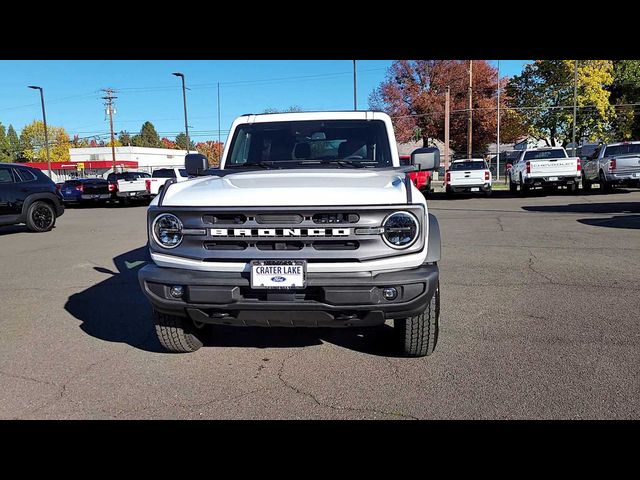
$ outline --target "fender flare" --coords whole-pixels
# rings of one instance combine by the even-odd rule
[[[424,263],[434,263],[440,261],[441,257],[441,238],[439,224],[437,218],[433,214],[429,213],[428,216],[428,244],[427,255]]]
[[[26,219],[27,212],[31,204],[38,200],[43,200],[43,199],[51,201],[56,209],[60,203],[59,198],[54,194],[50,192],[42,192],[38,193],[34,193],[27,196],[24,201],[22,207],[22,211],[21,216]]]

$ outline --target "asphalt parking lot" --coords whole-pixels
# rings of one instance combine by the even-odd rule
[[[465,197],[448,200],[438,194],[428,205],[441,224],[443,247],[441,266],[442,313],[439,344],[433,356],[417,359],[398,358],[389,348],[390,326],[372,330],[317,330],[216,328],[204,349],[184,355],[162,353],[152,328],[149,307],[138,286],[136,271],[147,260],[144,207],[67,209],[52,232],[36,235],[21,227],[0,227],[0,370],[0,418],[71,418],[368,419],[640,419],[640,190],[630,189],[611,194],[570,195],[563,193],[512,198],[505,192],[495,192],[491,198]]]

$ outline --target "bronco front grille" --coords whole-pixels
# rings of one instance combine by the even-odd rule
[[[179,246],[171,250],[170,254],[210,262],[236,262],[266,259],[302,259],[312,263],[321,262],[355,262],[404,255],[420,251],[424,248],[425,228],[425,213],[422,205],[392,205],[388,206],[306,207],[276,207],[216,208],[151,206],[148,211],[150,225],[158,214],[168,212],[179,217],[188,232]],[[392,249],[382,239],[380,228],[385,218],[396,211],[411,211],[420,222],[420,237],[413,245],[403,250]],[[167,253],[163,248],[151,241],[151,250]]]

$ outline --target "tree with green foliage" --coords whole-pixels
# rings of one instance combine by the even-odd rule
[[[617,60],[613,62],[613,82],[608,89],[611,93],[610,101],[614,106],[622,105],[616,109],[616,117],[612,126],[612,133],[615,139],[622,140],[631,140],[640,138],[640,116],[635,115],[636,108],[628,104],[640,103],[640,60]]]
[[[176,136],[175,141],[176,146],[178,149],[187,150],[187,137],[185,133],[181,132]],[[191,140],[189,140],[189,146],[188,150],[195,150],[195,143]]]
[[[124,146],[131,146],[132,144],[132,140],[131,136],[129,132],[124,130],[119,132],[118,137],[118,141]]]
[[[18,136],[12,124],[10,124],[7,130],[7,138],[9,145],[9,151],[11,159],[10,161],[14,162],[17,161],[20,155],[20,141]]]
[[[163,147],[161,140],[155,128],[151,122],[146,121],[142,126],[139,134],[134,136],[132,139],[131,144],[138,147],[161,148]]]
[[[533,63],[526,65],[521,74],[511,78],[506,89],[507,93],[512,99],[511,105],[523,113],[529,134],[536,139],[543,139],[551,146],[561,145],[566,146],[572,139],[575,64],[573,60],[537,60]],[[610,60],[582,60],[578,62],[576,139],[608,140],[612,122],[615,118],[615,111],[610,102],[610,93],[607,89],[613,82],[613,66]]]
[[[24,127],[21,132],[20,139],[20,153],[19,160],[36,161],[44,161],[47,159],[46,150],[44,124],[42,121],[36,120]],[[70,159],[69,150],[71,143],[69,136],[63,127],[49,126],[47,127],[50,161],[67,161]]]
[[[0,163],[8,163],[12,161],[10,149],[9,141],[7,137],[4,125],[0,121]]]

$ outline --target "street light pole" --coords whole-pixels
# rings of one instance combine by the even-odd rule
[[[174,72],[173,75],[181,78],[182,82],[183,100],[184,108],[185,128],[185,132],[187,140],[187,153],[189,153],[190,139],[188,131],[187,108],[186,100],[186,96],[185,77],[183,73],[178,72]]]
[[[44,96],[42,87],[36,86],[28,86],[28,88],[39,90],[41,98],[42,111],[43,117],[45,139],[46,159],[47,157],[48,170],[49,178],[53,180],[52,177],[51,163],[50,158],[48,138],[48,134],[46,116],[44,100]]]
[[[357,109],[357,90],[356,79],[357,81],[356,72],[356,60],[353,60],[353,84],[354,104],[354,111],[358,110]]]

